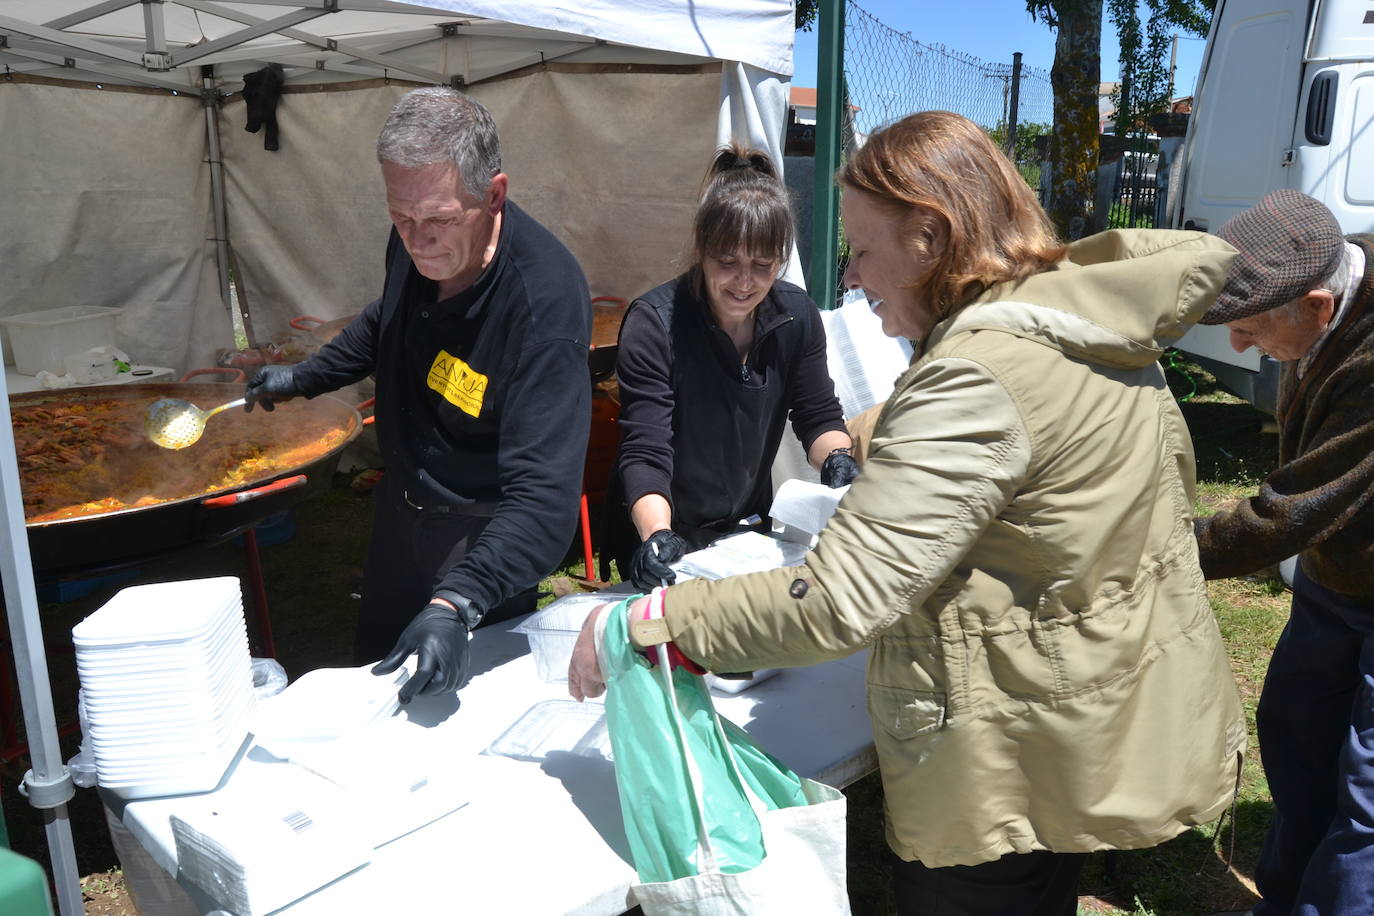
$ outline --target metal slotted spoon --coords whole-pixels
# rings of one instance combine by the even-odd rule
[[[145,429],[150,439],[156,444],[164,448],[176,450],[190,446],[199,440],[203,434],[205,425],[209,418],[223,411],[245,404],[247,398],[240,398],[207,411],[203,410],[186,400],[173,398],[164,398],[149,404],[145,422]]]

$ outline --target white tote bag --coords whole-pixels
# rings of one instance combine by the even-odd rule
[[[632,895],[647,916],[833,916],[850,914],[846,881],[846,799],[840,791],[809,779],[800,780],[808,805],[770,810],[748,787],[748,782],[740,775],[738,761],[730,753],[730,763],[740,785],[744,787],[761,828],[766,854],[761,864],[747,871],[727,875],[719,870],[701,812],[705,803],[699,771],[691,756],[677,702],[665,647],[658,645],[658,667],[674,712],[680,753],[684,754],[698,817],[698,875],[664,882],[633,885]],[[714,726],[728,755],[730,747],[719,718],[712,707]]]

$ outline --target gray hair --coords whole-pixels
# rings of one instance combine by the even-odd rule
[[[443,87],[426,87],[409,92],[394,106],[378,137],[376,149],[378,162],[391,162],[407,168],[416,168],[443,163],[449,164],[456,168],[467,191],[479,199],[486,195],[493,177],[501,172],[500,146],[495,124],[489,111],[474,99],[454,89]]]
[[[1348,243],[1343,241],[1340,253],[1332,270],[1315,288],[1329,290],[1337,300],[1341,299],[1350,283],[1350,277],[1351,257]]]
[[[1349,243],[1343,242],[1334,267],[1321,281],[1313,286],[1313,290],[1325,290],[1331,293],[1338,307],[1352,282],[1350,276],[1351,258]],[[1288,302],[1273,311],[1285,318],[1291,326],[1301,322],[1302,318],[1299,304],[1300,298]]]
[[[1336,259],[1336,264],[1320,283],[1314,285],[1314,290],[1327,290],[1338,306],[1351,284],[1351,250],[1348,242],[1341,242],[1341,252]],[[1273,311],[1286,318],[1288,324],[1296,324],[1303,319],[1301,310],[1298,306],[1298,299],[1292,299]]]

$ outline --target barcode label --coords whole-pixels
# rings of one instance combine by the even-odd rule
[[[282,818],[283,822],[289,826],[294,831],[298,833],[308,829],[313,826],[313,821],[308,815],[303,812],[298,810],[287,815]]]

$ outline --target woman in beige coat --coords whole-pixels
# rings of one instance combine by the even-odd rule
[[[953,113],[915,114],[871,137],[841,172],[843,222],[852,254],[845,283],[865,290],[887,334],[916,340],[918,352],[879,416],[861,472],[802,567],[674,586],[663,593],[663,620],[644,620],[647,598],[630,607],[631,637],[641,647],[665,641],[706,669],[726,672],[814,664],[870,647],[868,702],[886,797],[886,825],[900,913],[1072,915],[1083,854],[1101,849],[1149,847],[1219,815],[1229,801],[1246,735],[1241,708],[1200,572],[1191,528],[1195,466],[1186,428],[1157,363],[1164,341],[1181,335],[1217,295],[1234,251],[1215,237],[1189,232],[1122,229],[1061,246],[1026,183],[977,126]],[[572,663],[569,689],[579,699],[603,691],[587,622]]]

